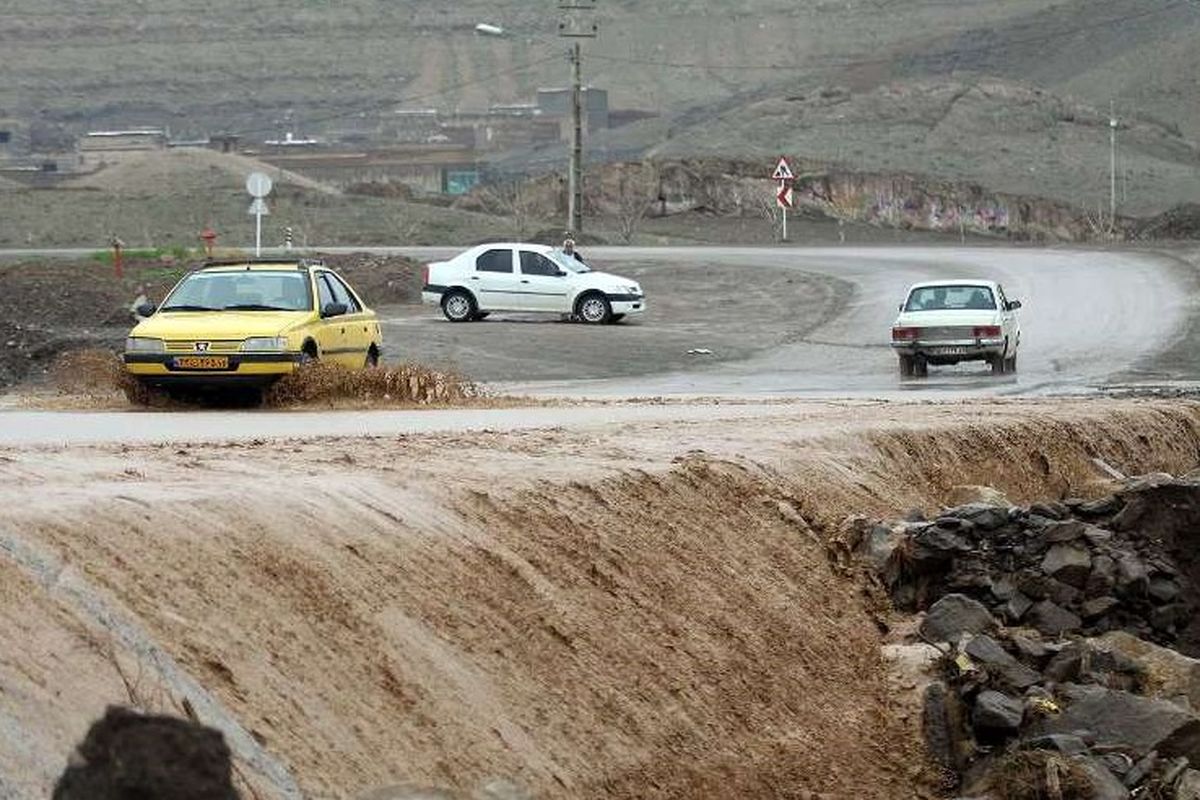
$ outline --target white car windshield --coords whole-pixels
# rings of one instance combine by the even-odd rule
[[[228,310],[251,311],[305,311],[313,308],[307,273],[296,270],[284,271],[246,270],[233,272],[197,272],[186,277],[163,303],[161,311],[217,311]]]
[[[995,310],[996,306],[993,294],[989,287],[975,285],[953,285],[945,286],[920,287],[912,290],[903,310],[908,312],[958,310]]]
[[[572,273],[584,273],[592,271],[588,266],[573,256],[567,254],[561,250],[551,250],[549,256],[565,270]]]

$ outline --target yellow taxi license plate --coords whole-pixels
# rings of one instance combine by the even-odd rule
[[[174,358],[174,365],[177,369],[200,370],[224,370],[229,368],[229,361],[228,357],[207,356],[187,356]]]

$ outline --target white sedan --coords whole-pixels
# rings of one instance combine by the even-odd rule
[[[925,376],[929,365],[947,365],[967,361],[986,361],[994,374],[1016,371],[1021,334],[1016,312],[1022,305],[1020,301],[1008,299],[1001,285],[993,281],[960,279],[919,283],[911,287],[892,328],[892,347],[898,353],[900,373],[904,377]]]
[[[453,322],[464,322],[482,319],[492,312],[501,311],[554,313],[593,324],[615,322],[630,314],[643,313],[646,306],[643,291],[636,281],[616,275],[592,270],[575,257],[545,245],[513,243],[496,243],[477,246],[447,261],[431,263],[426,268],[422,300],[427,304],[440,306],[446,318]]]

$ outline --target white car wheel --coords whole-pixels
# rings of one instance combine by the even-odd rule
[[[602,324],[608,321],[612,315],[610,302],[600,294],[590,294],[583,298],[578,307],[578,316],[587,324]]]
[[[447,293],[442,300],[442,309],[446,318],[452,322],[464,322],[472,320],[475,314],[475,308],[472,299],[464,290],[454,290]]]

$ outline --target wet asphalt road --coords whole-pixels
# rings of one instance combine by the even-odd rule
[[[1177,257],[1158,253],[1053,249],[909,247],[891,248],[760,249],[746,248],[595,248],[588,256],[603,269],[616,272],[636,263],[652,310],[631,324],[645,333],[646,349],[654,349],[688,320],[688,304],[673,303],[669,316],[655,313],[669,294],[704,298],[703,325],[688,328],[688,338],[640,374],[558,380],[540,379],[534,363],[508,371],[532,377],[492,380],[504,390],[522,394],[602,397],[687,396],[938,397],[1075,393],[1126,382],[1133,373],[1161,381],[1151,368],[1159,355],[1180,345],[1194,320],[1195,269]],[[928,379],[901,381],[889,343],[891,323],[908,286],[915,281],[958,277],[999,279],[1011,298],[1023,300],[1019,373],[995,378],[980,362],[931,369]],[[778,285],[770,304],[740,302],[735,285],[764,283],[788,272],[797,276],[795,284]],[[591,337],[579,352],[610,347],[609,359],[620,360],[625,343],[621,334],[570,326]],[[499,357],[520,351],[519,342],[506,343],[503,331],[516,325],[502,321],[486,329]],[[409,335],[434,339],[446,324],[428,310]],[[842,286],[841,292],[821,291],[823,305],[838,304],[831,315],[809,302],[815,289]],[[1200,379],[1200,366],[1177,365],[1173,379]],[[683,357],[689,347],[715,351],[715,358]],[[718,283],[727,300],[714,303],[713,283]],[[746,354],[746,342],[758,338],[763,346]],[[735,350],[735,358],[722,359],[727,348]]]

